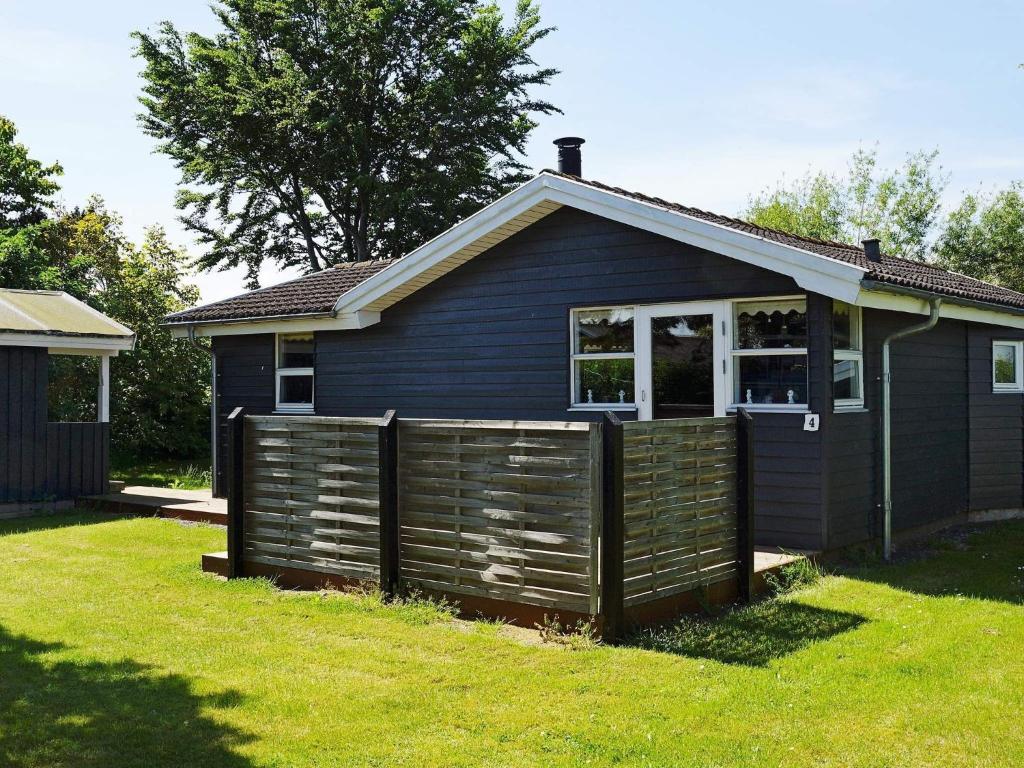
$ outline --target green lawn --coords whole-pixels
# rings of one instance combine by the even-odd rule
[[[128,485],[137,485],[162,488],[172,488],[184,490],[198,490],[212,487],[209,459],[202,459],[190,461],[178,460],[137,461],[126,459],[114,459],[110,479],[124,481]]]
[[[85,515],[3,525],[0,547],[0,766],[25,766],[497,766],[642,765],[669,766],[1007,766],[1024,764],[1024,604],[1024,523],[1000,523],[963,544],[953,540],[926,559],[889,567],[867,566],[726,619],[700,624],[646,642],[663,650],[600,647],[584,650],[535,643],[493,624],[456,622],[429,606],[385,606],[368,596],[288,594],[255,579],[226,583],[198,572],[199,554],[223,548],[224,530],[153,519],[114,520]]]

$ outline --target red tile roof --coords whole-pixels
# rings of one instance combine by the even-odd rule
[[[195,323],[253,319],[311,314],[323,314],[331,312],[340,296],[397,260],[374,260],[376,261],[349,262],[283,283],[169,315],[164,321],[170,323]]]

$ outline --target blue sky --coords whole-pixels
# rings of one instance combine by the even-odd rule
[[[742,208],[748,196],[783,177],[798,177],[810,168],[841,171],[856,146],[878,144],[882,163],[893,166],[912,150],[938,148],[951,180],[948,202],[967,189],[994,188],[1024,177],[1024,52],[1019,33],[1024,26],[1024,4],[1003,0],[975,3],[852,1],[786,2],[689,2],[548,0],[541,5],[546,22],[559,28],[536,49],[538,61],[563,70],[545,94],[566,114],[543,119],[528,148],[527,162],[537,170],[555,163],[551,139],[568,134],[585,136],[584,172],[586,176],[727,214]],[[136,125],[139,63],[131,57],[130,32],[169,18],[182,29],[213,30],[207,0],[121,0],[26,2],[0,3],[0,112],[13,119],[36,157],[65,165],[64,199],[73,205],[98,192],[124,217],[127,233],[138,238],[146,225],[163,223],[180,246],[196,248],[177,222],[173,202],[177,173]],[[230,272],[196,276],[206,301],[238,293],[241,277]],[[286,277],[270,267],[263,275],[265,285]]]

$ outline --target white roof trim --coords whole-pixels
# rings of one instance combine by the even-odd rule
[[[15,332],[0,332],[0,346],[33,347],[46,347],[51,354],[103,355],[115,356],[121,351],[129,351],[133,349],[135,341],[134,336],[82,336],[60,335],[49,333]]]
[[[341,296],[334,309],[340,312],[354,312],[376,303],[374,309],[382,309],[388,294],[450,258],[497,228],[543,203],[569,206],[790,276],[804,289],[853,303],[860,290],[860,281],[867,270],[854,265],[690,216],[686,214],[558,176],[543,173],[469,217]]]
[[[174,338],[187,338],[189,328],[194,327],[196,337],[228,336],[267,333],[291,333],[312,331],[357,330],[376,324],[380,319],[380,313],[366,310],[361,310],[356,312],[339,314],[333,317],[305,318],[297,315],[292,319],[284,317],[263,320],[256,318],[246,320],[209,322],[205,324],[201,321],[166,324]]]
[[[957,297],[947,297],[936,293],[934,297],[943,299],[940,309],[940,318],[960,320],[984,324],[1024,329],[1024,314],[1014,313],[1010,308],[1002,312],[996,305],[991,309],[975,306],[957,304]],[[930,305],[926,299],[898,293],[898,288],[893,291],[877,290],[861,290],[854,304],[863,307],[915,314],[926,316],[930,314]]]

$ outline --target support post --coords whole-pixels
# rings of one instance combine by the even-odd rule
[[[228,418],[227,487],[228,524],[227,528],[228,578],[235,578],[243,575],[244,515],[244,408],[236,407]]]
[[[396,595],[399,590],[400,558],[400,533],[398,495],[398,419],[394,410],[388,410],[378,428],[379,462],[379,516],[380,558],[380,589],[386,595]]]
[[[109,422],[110,402],[110,359],[109,355],[100,355],[100,361],[99,376],[97,396],[97,421],[103,423]]]
[[[754,482],[755,461],[754,456],[754,421],[747,409],[739,408],[736,415],[737,463],[737,542],[739,598],[744,602],[750,602],[754,596],[755,555],[754,546],[755,487]]]
[[[602,639],[608,643],[614,643],[622,636],[624,620],[624,489],[623,424],[613,412],[605,412],[602,427],[602,505],[600,610],[602,618]]]

